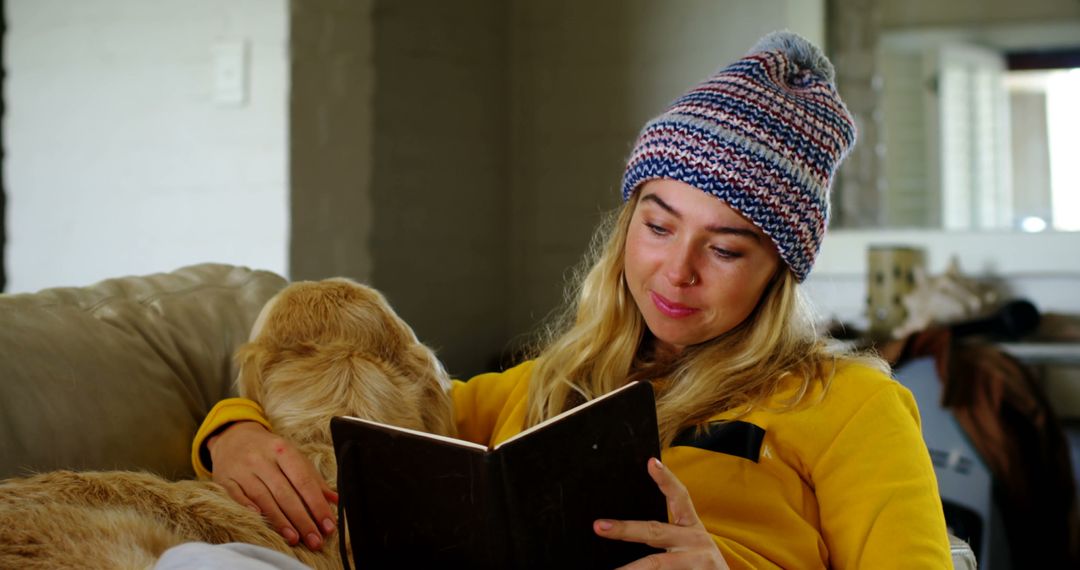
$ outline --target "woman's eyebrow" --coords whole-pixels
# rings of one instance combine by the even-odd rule
[[[711,233],[746,237],[752,239],[756,242],[760,242],[762,238],[760,234],[752,229],[740,227],[712,225],[708,225],[705,229]],[[655,194],[650,193],[641,197],[641,201],[647,201],[653,203],[678,219],[682,219],[682,214]]]
[[[678,211],[668,204],[655,194],[650,193],[645,195],[641,199],[641,201],[649,201],[654,203],[672,215],[678,218],[682,217]]]

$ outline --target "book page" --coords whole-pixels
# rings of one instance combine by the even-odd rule
[[[341,416],[348,420],[367,424],[388,430],[400,432],[416,436],[435,440],[462,447],[470,448],[488,452],[488,447],[465,440],[437,434],[386,424],[352,416]]]
[[[491,448],[495,450],[511,442],[526,436],[531,433],[538,431],[571,415],[578,413],[599,402],[611,397],[637,383],[638,382],[631,382],[571,409],[563,412],[551,418],[524,430]]]

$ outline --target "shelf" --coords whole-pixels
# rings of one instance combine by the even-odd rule
[[[1000,347],[1011,355],[1028,364],[1079,365],[1080,365],[1080,343],[999,343]]]

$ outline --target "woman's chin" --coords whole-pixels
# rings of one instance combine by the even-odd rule
[[[663,334],[662,330],[660,335],[651,329],[654,339],[654,345],[658,353],[663,353],[675,355],[679,354],[688,346],[695,344],[699,341],[683,334]]]

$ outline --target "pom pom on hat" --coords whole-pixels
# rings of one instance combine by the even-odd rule
[[[781,257],[801,283],[806,278],[819,251],[829,216],[829,192],[835,173],[855,142],[855,123],[835,89],[833,66],[819,48],[795,33],[784,31],[765,35],[744,57],[719,71],[677,99],[668,109],[645,125],[629,158],[621,190],[625,201],[646,181],[663,178],[681,181],[714,195],[749,219],[773,240]]]
[[[794,33],[786,31],[777,31],[763,37],[748,51],[747,56],[762,52],[779,51],[785,54],[794,64],[799,69],[804,69],[813,73],[824,81],[833,82],[835,74],[833,65],[819,48],[804,38]]]

